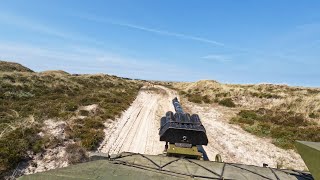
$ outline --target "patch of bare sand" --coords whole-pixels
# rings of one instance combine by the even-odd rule
[[[66,154],[65,145],[59,145],[57,146],[47,150],[43,153],[39,153],[35,155],[32,155],[32,160],[28,162],[27,166],[23,171],[24,174],[31,174],[39,172],[46,171],[52,169],[64,167],[68,166],[68,162]],[[47,136],[51,138],[54,138],[64,143],[66,143],[62,141],[64,140],[66,135],[65,133],[65,129],[66,123],[63,121],[55,121],[50,119],[45,121],[44,122],[44,126],[42,132],[39,134],[42,136]]]
[[[284,168],[292,168],[296,170],[303,170],[307,169],[300,155],[292,150],[284,150],[273,145],[270,139],[262,138],[258,137],[247,132],[237,125],[229,124],[224,115],[211,106],[207,105],[198,105],[193,103],[185,102],[182,104],[193,113],[197,113],[200,117],[201,121],[206,129],[209,142],[208,146],[203,146],[210,160],[214,160],[216,154],[221,154],[223,161],[244,164],[262,166],[264,162],[270,166],[268,167],[276,167],[278,162]]]

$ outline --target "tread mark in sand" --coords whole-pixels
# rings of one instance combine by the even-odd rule
[[[132,144],[134,142],[132,141],[131,141],[129,146],[130,148]],[[139,123],[138,127],[140,127],[141,122],[142,124],[142,118],[141,121]],[[150,110],[148,113],[148,117],[151,113],[151,112]],[[136,132],[137,132],[139,128],[137,128],[134,134],[136,134]],[[154,101],[152,105],[153,107],[156,101]],[[137,120],[137,117],[140,115],[137,115],[136,118]],[[149,104],[149,106],[150,106],[150,105]],[[152,108],[151,107],[151,109],[152,109]],[[139,114],[140,114],[140,113],[139,112]],[[149,130],[149,129],[148,128],[148,130]]]
[[[119,137],[120,137],[119,134],[118,134],[116,139],[115,139],[113,143],[108,151],[108,155],[110,152],[112,148],[113,150],[114,143],[118,141]],[[115,135],[112,133],[111,132],[107,139],[107,141],[105,141],[105,143],[102,147],[101,149],[107,145],[109,141],[108,141],[112,135]],[[121,129],[123,129],[123,126],[124,128],[127,123],[128,123],[128,119],[129,120],[131,116],[129,114],[129,116],[126,121],[123,125],[122,127],[121,125]],[[119,129],[119,127],[113,127],[115,126],[111,127],[114,128]]]
[[[119,153],[119,152],[123,146],[123,143],[122,143],[120,148],[118,149],[120,150],[117,150],[119,145],[121,144],[119,143],[118,142],[115,148],[113,148],[113,144],[111,147],[109,151],[112,149],[118,153]],[[128,132],[127,130],[127,132],[124,139],[126,139],[128,135],[131,131],[133,127],[132,125],[129,130]],[[140,105],[140,108],[137,116],[140,114],[143,108],[144,107]],[[123,127],[126,125],[131,117],[131,114],[127,119],[127,120],[124,125]],[[115,143],[117,142],[120,136],[118,136],[116,140],[113,142]],[[136,124],[135,123],[137,119],[136,117],[132,124]]]

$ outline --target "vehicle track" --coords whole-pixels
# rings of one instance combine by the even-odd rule
[[[110,154],[117,154],[123,152],[131,152],[149,154],[154,154],[154,155],[162,153],[164,146],[164,142],[160,142],[158,133],[160,126],[160,118],[169,110],[173,111],[173,108],[171,104],[171,100],[176,97],[176,93],[172,90],[161,86],[154,86],[150,85],[142,88],[135,100],[127,110],[123,113],[121,117],[110,123],[106,123],[105,136],[105,140],[101,144],[97,151]]]

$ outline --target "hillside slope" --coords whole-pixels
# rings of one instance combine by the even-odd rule
[[[215,81],[204,80],[192,83],[172,83],[171,86],[179,90],[181,96],[194,103],[212,105],[216,109],[229,118],[229,122],[240,125],[245,130],[253,134],[263,137],[272,138],[272,142],[279,147],[286,149],[294,149],[294,140],[320,141],[320,88],[291,87],[286,85],[263,84],[251,85],[223,84]]]
[[[33,72],[32,70],[26,67],[25,67],[18,63],[13,62],[1,61],[0,59],[0,72]]]
[[[0,72],[0,163],[0,177],[9,170],[16,167],[21,161],[30,159],[43,157],[48,158],[59,158],[59,152],[61,157],[70,160],[68,163],[73,163],[81,161],[85,158],[85,150],[95,150],[104,137],[104,122],[108,119],[114,119],[121,114],[121,112],[128,108],[135,98],[141,86],[141,82],[102,74],[96,75],[71,75],[57,71],[40,73],[36,73],[18,64],[1,62],[1,68],[6,72]],[[76,156],[68,158],[68,153]]]

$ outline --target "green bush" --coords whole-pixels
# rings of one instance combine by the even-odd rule
[[[274,144],[279,147],[283,148],[284,149],[293,149],[295,148],[293,142],[290,141],[286,138],[275,138],[277,139],[273,139],[272,142]]]
[[[78,104],[75,102],[71,102],[67,103],[65,108],[67,112],[68,111],[73,112],[77,110],[78,108]]]
[[[97,116],[98,117],[89,117],[82,119],[77,119],[71,124],[72,128],[71,127],[72,131],[68,131],[68,134],[74,139],[82,144],[82,146],[88,150],[95,150],[96,147],[100,144],[104,137],[104,132],[103,130],[105,127],[103,123],[104,121],[103,119]]]
[[[188,101],[195,103],[202,103],[202,96],[198,94],[192,94],[188,97]]]
[[[272,98],[277,99],[282,98],[282,97],[276,94],[266,93],[261,92],[257,93],[258,92],[254,92],[250,93],[251,95],[251,96],[260,98],[264,98],[271,99]]]
[[[39,152],[43,150],[44,147],[43,142],[39,136],[37,135],[40,130],[36,127],[30,127],[26,128],[22,128],[16,129],[7,134],[0,139],[0,178],[2,173],[3,173],[8,169],[14,168],[21,160],[28,158],[27,150],[28,151]]]
[[[70,164],[74,164],[88,161],[89,159],[87,155],[86,150],[80,145],[76,143],[72,144],[70,144],[66,146],[67,157],[68,161]]]
[[[89,116],[89,111],[85,110],[80,110],[79,113],[81,116]]]
[[[248,119],[256,120],[258,117],[257,113],[255,111],[251,110],[242,110],[237,114],[243,118]]]
[[[187,94],[187,92],[183,91],[179,91],[179,95],[183,95],[182,96]]]
[[[218,98],[222,97],[226,97],[230,96],[230,93],[228,92],[221,92],[223,93],[219,93],[215,94],[215,97]]]
[[[219,101],[219,103],[220,105],[228,107],[236,107],[236,106],[232,99],[230,98],[225,98]]]
[[[319,118],[319,114],[317,114],[313,112],[309,114],[309,117],[314,119]]]
[[[241,118],[237,118],[232,121],[234,121],[245,124],[253,125],[254,123],[254,119],[245,118],[239,117]]]
[[[208,95],[206,95],[202,97],[203,102],[207,104],[208,104],[212,103]]]
[[[306,120],[302,114],[293,113],[293,112],[274,111],[266,109],[261,108],[258,110],[243,110],[239,112],[237,116],[232,118],[230,122],[240,124],[242,128],[251,133],[260,136],[265,137],[269,137],[273,138],[273,143],[278,146],[285,149],[294,149],[294,140],[312,141],[316,142],[320,141],[320,127],[315,126],[311,123]]]

